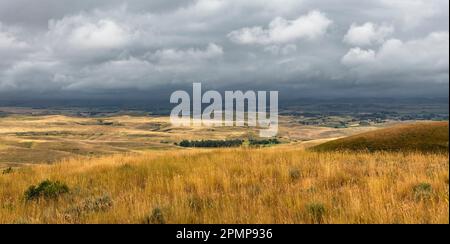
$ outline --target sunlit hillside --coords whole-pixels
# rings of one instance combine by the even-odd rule
[[[154,150],[175,150],[179,148],[174,144],[186,139],[197,140],[210,139],[214,140],[231,139],[243,139],[255,137],[259,132],[256,128],[248,127],[175,127],[171,125],[168,116],[116,116],[94,117],[79,117],[59,115],[33,116],[27,115],[11,115],[0,118],[0,168],[11,167],[18,167],[29,164],[53,163],[66,158],[85,156],[97,156]],[[280,131],[279,136],[284,142],[301,141],[312,141],[320,139],[326,139],[347,136],[372,130],[384,125],[344,128],[331,128],[315,126],[301,126],[295,117],[280,116]]]
[[[431,152],[442,153],[448,152],[449,146],[449,126],[448,122],[428,122],[426,123],[416,123],[401,125],[373,131],[344,138],[338,140],[334,140],[317,146],[313,149],[320,151],[334,151],[339,150],[362,151],[391,151],[408,152],[415,151],[427,153]]]
[[[70,159],[55,165],[28,167],[6,170],[0,176],[0,223],[449,223],[449,164],[448,155],[441,154],[399,153],[379,153],[310,152],[287,146],[259,149],[246,148],[209,150],[197,149],[110,156],[85,160]]]

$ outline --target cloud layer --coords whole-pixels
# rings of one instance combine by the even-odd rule
[[[398,90],[403,94],[430,96],[447,95],[449,76],[449,49],[448,0],[425,0],[403,1],[371,0],[367,1],[345,0],[338,4],[331,0],[268,0],[264,1],[212,0],[168,1],[120,0],[78,1],[44,0],[40,1],[22,0],[12,1],[0,0],[0,97],[15,98],[21,95],[49,97],[60,94],[76,97],[83,93],[93,98],[98,94],[115,96],[120,93],[144,92],[156,95],[161,88],[182,86],[194,82],[202,82],[210,88],[249,89],[277,89],[285,91],[280,97],[325,96],[396,95]]]
[[[278,17],[271,21],[267,29],[260,26],[252,27],[251,28],[247,27],[232,32],[227,35],[231,41],[240,44],[259,44],[263,45],[272,44],[281,44],[294,42],[298,40],[307,39],[311,40],[316,39],[324,35],[332,22],[322,13],[318,11],[312,11],[306,15],[301,16],[294,20],[288,20]]]
[[[406,78],[412,79],[427,80],[430,82],[446,82],[445,77],[446,75],[448,80],[449,54],[449,32],[434,32],[422,39],[417,39],[404,42],[397,39],[389,39],[382,44],[378,51],[370,50],[372,49],[364,50],[360,48],[353,48],[343,57],[342,63],[352,68],[357,75],[361,77],[373,77],[379,80],[382,76],[391,80],[402,80]]]
[[[356,24],[352,24],[352,25],[345,36],[344,39],[345,42],[351,45],[368,46],[375,44],[383,43],[387,37],[394,33],[394,27],[387,25],[378,25],[368,22],[359,26]]]

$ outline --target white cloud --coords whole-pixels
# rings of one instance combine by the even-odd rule
[[[0,21],[0,50],[3,49],[23,49],[28,47],[27,43],[18,39],[14,33],[6,28]]]
[[[72,90],[93,89],[125,89],[130,87],[131,84],[135,88],[148,87],[152,84],[157,84],[166,81],[161,77],[160,70],[151,63],[150,62],[133,57],[129,57],[118,60],[113,60],[97,65],[85,68],[74,74],[71,78],[72,81],[67,84],[63,89],[68,91]],[[149,79],[153,83],[148,83]],[[146,76],[146,80],[142,78]]]
[[[86,49],[109,48],[116,48],[124,46],[131,38],[131,34],[124,28],[120,26],[112,20],[105,19],[101,19],[95,23],[86,23],[78,27],[71,31],[69,38],[69,43],[76,47],[86,48]]]
[[[279,17],[275,18],[269,25],[267,30],[260,26],[249,27],[234,31],[228,34],[229,39],[234,42],[240,44],[259,44],[263,45],[274,44],[280,44],[293,42],[300,39],[315,39],[325,34],[327,29],[333,22],[324,15],[324,14],[318,11],[312,11],[305,15],[293,20],[289,20]]]
[[[352,48],[342,59],[342,63],[347,66],[352,67],[355,72],[363,76],[374,76],[399,75],[405,77],[413,76],[416,79],[423,79],[432,76],[440,77],[441,78],[446,76],[445,80],[440,79],[439,82],[448,82],[449,62],[449,32],[433,32],[426,37],[421,39],[417,39],[404,42],[397,39],[391,39],[386,41],[377,52],[370,50],[363,50],[359,48]]]
[[[269,85],[286,82],[286,87],[317,87],[321,90],[337,87],[345,89],[354,84],[354,74],[360,82],[374,83],[384,80],[384,86],[395,86],[401,82],[413,80],[427,84],[431,77],[448,82],[448,0],[369,0],[365,1],[345,0],[338,4],[331,0],[186,0],[163,1],[82,0],[71,3],[59,3],[53,8],[43,8],[36,13],[34,4],[25,4],[15,1],[0,0],[0,14],[3,24],[0,28],[0,85],[0,93],[7,93],[15,87],[33,92],[37,89],[67,89],[94,92],[97,87],[100,93],[109,88],[150,88],[170,83],[200,81],[211,84],[252,84],[256,82]],[[48,6],[55,0],[40,0],[39,5]],[[236,43],[250,45],[231,45],[230,40]],[[372,89],[379,84],[371,84],[367,89]],[[20,13],[13,12],[20,7]],[[396,29],[394,40],[393,25]]]
[[[10,33],[4,32],[0,32],[0,49],[8,49],[13,48],[11,49],[22,48],[26,48],[28,45],[24,42],[17,40],[15,36]]]
[[[404,64],[402,68],[406,67],[421,70],[444,70],[448,71],[449,63],[449,32],[435,32],[428,35],[426,38],[404,42],[394,39],[392,39],[383,44],[377,55],[379,62],[388,68],[389,66],[395,70],[400,64]]]
[[[434,17],[442,13],[447,12],[447,16],[448,18],[449,1],[445,0],[380,0],[381,3],[386,12],[391,14],[402,23],[404,29],[410,29],[416,27],[426,20]]]
[[[342,59],[342,63],[348,66],[350,66],[362,64],[366,64],[374,61],[375,59],[375,51],[370,49],[368,50],[364,50],[360,48],[352,48]]]
[[[36,91],[41,91],[46,89],[50,87],[52,89],[58,86],[56,83],[53,83],[54,71],[58,69],[58,62],[36,61],[32,61],[24,60],[15,63],[9,68],[4,71],[3,76],[0,75],[0,86],[4,89],[29,90],[30,88]],[[49,86],[50,82],[53,85]],[[45,81],[45,85],[44,86],[43,81]]]
[[[293,44],[283,45],[285,46],[274,45],[268,46],[264,48],[264,51],[268,52],[274,55],[290,55],[295,54],[297,50],[297,46]]]
[[[50,39],[54,40],[59,44],[63,43],[68,44],[71,48],[80,49],[104,49],[119,48],[124,46],[133,38],[133,34],[126,26],[122,26],[115,21],[110,19],[98,19],[82,15],[72,16],[64,18],[58,21],[50,21],[49,30],[48,34]]]
[[[369,22],[362,25],[352,24],[350,28],[344,38],[344,42],[352,45],[363,46],[368,46],[383,43],[385,39],[391,35],[394,31],[394,27],[389,25],[379,25]]]
[[[219,11],[224,9],[226,7],[227,1],[217,0],[199,0],[192,4],[187,7],[183,8],[182,8],[178,11],[177,11],[176,15],[188,15],[192,16],[192,14],[194,14],[198,17],[204,17],[212,15],[218,14]]]
[[[267,14],[274,15],[282,15],[293,12],[303,4],[303,0],[244,0],[246,1],[238,0],[195,0],[193,3],[179,9],[175,13],[175,15],[182,16],[187,16],[197,18],[202,18],[210,16],[213,17],[218,18],[218,14],[228,13],[229,14],[234,12],[249,13],[254,14],[254,12],[263,15]]]
[[[302,0],[262,0],[264,1],[258,0],[248,0],[244,1],[240,0],[228,0],[225,2],[232,2],[235,7],[238,7],[252,9],[258,8],[261,11],[269,12],[279,14],[284,14],[295,11],[297,9],[301,8],[301,5],[305,2]]]
[[[223,55],[223,48],[211,42],[203,51],[202,49],[190,48],[185,50],[175,49],[167,49],[159,50],[151,56],[159,62],[180,62],[180,61],[189,63],[194,61],[205,60],[219,57]]]
[[[3,25],[4,24],[0,23],[0,83],[2,83],[2,71],[6,71],[10,66],[23,59],[27,57],[32,48],[31,47],[32,43],[28,43],[28,40],[22,40],[22,30]]]

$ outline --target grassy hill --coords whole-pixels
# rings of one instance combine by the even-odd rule
[[[127,153],[154,150],[176,150],[181,148],[174,144],[184,140],[194,141],[209,140],[215,141],[254,138],[259,134],[259,129],[255,127],[176,127],[172,126],[168,116],[128,116],[94,117],[73,117],[61,115],[34,116],[30,115],[12,115],[0,118],[0,168],[22,166],[26,164],[53,163],[66,158],[84,156],[103,156],[120,153]],[[360,127],[340,129],[300,125],[297,118],[289,116],[279,116],[279,137],[286,141],[300,141],[333,138],[352,135],[374,129],[372,127]]]
[[[4,170],[0,175],[0,223],[445,223],[449,223],[448,178],[448,156],[443,154],[402,153],[390,152],[363,153],[343,152],[313,152],[300,150],[295,147],[277,146],[263,149],[243,148],[209,150],[199,149],[156,152],[128,155],[117,155],[88,159],[72,159],[53,165],[42,165]]]
[[[425,123],[418,123],[395,126],[390,128],[382,129],[353,136],[328,142],[317,146],[311,149],[318,151],[367,151],[371,152],[376,151],[386,151],[409,152],[413,151],[422,152],[444,153],[448,152],[449,132],[449,126],[448,122],[429,122]]]

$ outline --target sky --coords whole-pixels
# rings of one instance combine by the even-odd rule
[[[80,0],[76,1],[60,0],[0,0],[0,99],[51,98],[77,98],[90,99],[104,97],[112,99],[143,97],[169,99],[166,94],[181,88],[189,88],[193,82],[202,82],[205,89],[226,90],[280,90],[280,99],[311,97],[321,98],[346,97],[448,97],[449,77],[449,2],[445,0],[254,0],[127,0]]]

